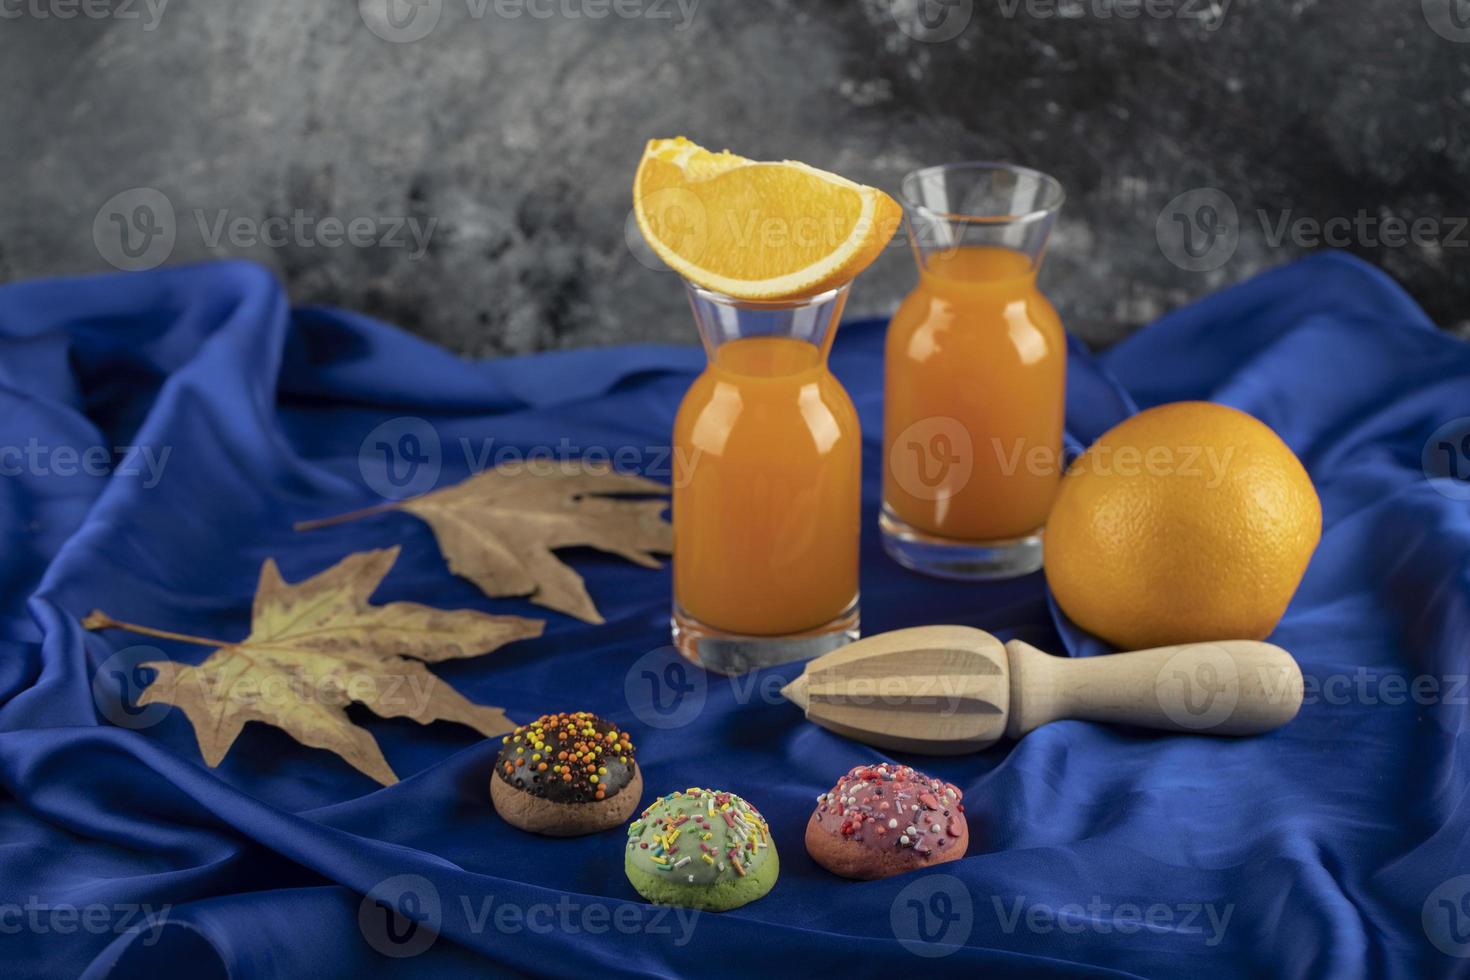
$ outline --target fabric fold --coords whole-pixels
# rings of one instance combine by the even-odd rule
[[[698,348],[649,345],[468,362],[370,317],[323,308],[293,309],[269,272],[241,261],[0,288],[0,687],[0,958],[10,976],[334,976],[896,974],[917,969],[1002,976],[1411,977],[1448,974],[1470,954],[1470,818],[1466,675],[1470,673],[1470,451],[1458,477],[1425,473],[1430,437],[1470,411],[1470,346],[1438,331],[1387,276],[1346,255],[1322,255],[1276,270],[1171,314],[1098,357],[1071,344],[1067,444],[1075,452],[1136,409],[1178,399],[1215,398],[1262,417],[1299,452],[1324,501],[1324,539],[1274,640],[1294,653],[1308,679],[1307,703],[1289,727],[1254,740],[1175,736],[1064,721],[967,758],[900,758],[962,788],[972,834],[968,855],[931,873],[862,884],[836,880],[806,858],[801,835],[816,798],[843,770],[891,757],[809,725],[775,693],[796,666],[732,680],[698,673],[668,650],[669,575],[584,550],[566,552],[609,622],[595,628],[517,599],[488,599],[449,572],[426,525],[394,512],[303,533],[296,521],[345,513],[418,488],[448,485],[501,460],[597,456],[669,483],[672,415],[704,359]],[[497,819],[486,791],[496,746],[466,727],[349,715],[373,735],[402,781],[385,789],[340,761],[261,724],[248,725],[218,768],[206,767],[182,712],[137,704],[152,659],[199,663],[212,647],[80,627],[92,609],[153,628],[232,642],[246,635],[260,564],[273,557],[289,582],[320,572],[353,551],[395,546],[402,556],[375,598],[546,618],[545,636],[433,669],[445,684],[522,722],[553,710],[594,710],[633,731],[649,796],[698,784],[739,792],[771,821],[782,877],[767,898],[730,913],[681,919],[641,902],[623,876],[620,832],[559,841],[522,834]],[[888,562],[875,534],[881,460],[883,323],[844,324],[831,359],[864,424],[863,614],[865,632],[952,621],[1077,657],[1109,652],[1054,607],[1040,575],[991,585],[924,580]]]

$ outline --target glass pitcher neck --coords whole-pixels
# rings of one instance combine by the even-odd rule
[[[784,341],[780,346],[807,345],[815,349],[818,363],[825,362],[851,286],[846,284],[813,297],[776,301],[748,301],[736,299],[686,282],[691,307],[707,356],[713,362],[718,358],[720,350],[738,342],[759,340]]]
[[[906,176],[901,184],[909,237],[920,270],[950,279],[975,280],[1012,279],[1039,272],[1053,226],[1065,196],[1059,181],[1037,170],[999,163],[975,162],[940,165],[915,171]]]

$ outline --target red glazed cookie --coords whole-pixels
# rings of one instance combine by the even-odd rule
[[[910,767],[885,763],[875,766],[856,766],[829,792],[821,795],[807,826],[805,840],[808,851],[818,864],[841,877],[862,880],[878,879],[963,858],[968,846],[968,830],[963,810],[961,791],[955,786],[919,773]]]

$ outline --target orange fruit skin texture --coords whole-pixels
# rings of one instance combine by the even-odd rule
[[[1064,477],[1046,527],[1045,576],[1059,606],[1078,625],[1121,649],[1144,649],[1198,641],[1266,638],[1275,628],[1301,580],[1321,535],[1321,504],[1309,476],[1290,448],[1266,425],[1240,410],[1209,402],[1179,402],[1145,410],[1107,431],[1071,466]]]

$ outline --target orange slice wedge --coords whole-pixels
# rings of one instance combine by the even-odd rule
[[[902,208],[884,192],[797,162],[757,162],[726,152],[713,153],[682,137],[651,140],[646,146],[633,187],[635,217],[649,246],[671,268],[700,286],[744,300],[777,300],[811,296],[851,281],[876,258],[902,221]]]

